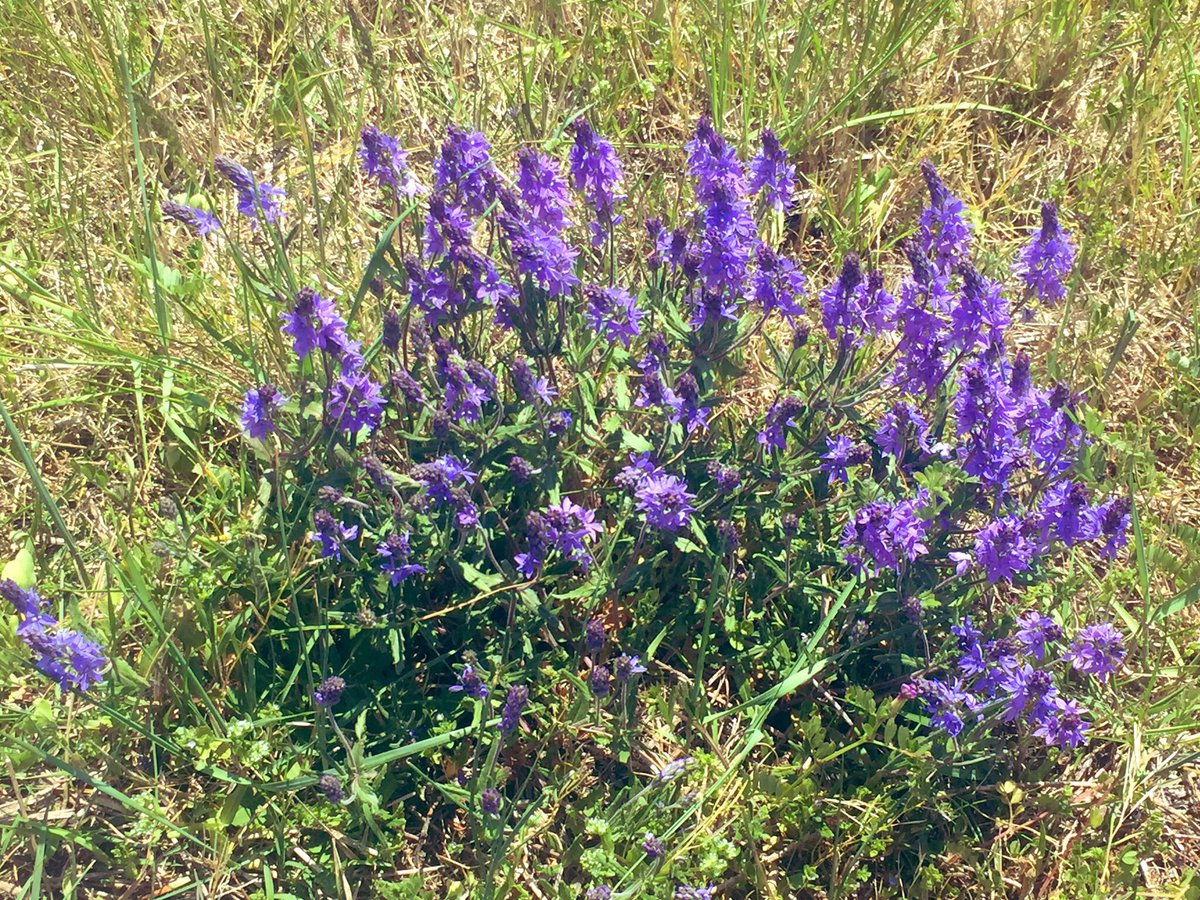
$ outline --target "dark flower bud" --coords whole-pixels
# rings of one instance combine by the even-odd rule
[[[514,455],[509,462],[509,468],[514,480],[517,484],[525,484],[529,482],[534,473],[534,467],[526,460],[522,456]]]
[[[391,476],[377,457],[372,454],[363,457],[361,461],[363,468],[374,485],[381,490],[387,490],[392,486],[393,480]]]
[[[496,816],[499,814],[501,798],[497,789],[489,787],[482,792],[480,799],[480,804],[482,812],[486,815],[491,816]]]
[[[317,490],[317,497],[320,502],[331,505],[335,505],[341,502],[344,496],[340,490],[330,485],[325,485]]]
[[[647,832],[644,840],[642,844],[642,848],[648,859],[654,861],[662,858],[665,854],[665,846],[662,840],[657,837],[651,832]]]
[[[799,521],[797,515],[793,513],[786,513],[781,518],[781,525],[784,535],[790,539],[794,538],[798,535],[799,527]]]
[[[329,708],[336,705],[340,700],[346,688],[346,683],[344,679],[338,676],[329,676],[323,680],[314,691],[313,696],[314,703],[318,706]]]
[[[611,692],[612,682],[611,674],[607,667],[603,666],[594,666],[589,674],[588,683],[593,694],[598,698],[606,696]]]
[[[451,423],[449,415],[443,410],[439,410],[433,415],[431,426],[432,433],[435,439],[441,442],[449,441],[451,431]]]
[[[604,625],[602,620],[594,618],[588,621],[585,626],[585,646],[588,652],[595,654],[602,650],[606,640]]]
[[[383,313],[381,343],[386,349],[393,353],[398,350],[401,338],[401,320],[399,315],[394,309],[390,307]]]
[[[317,783],[317,787],[329,802],[337,804],[341,802],[345,796],[338,778],[334,775],[326,773],[319,776]]]

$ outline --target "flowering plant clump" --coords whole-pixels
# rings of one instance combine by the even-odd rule
[[[1014,345],[1015,324],[1070,292],[1076,243],[1051,202],[1008,272],[979,267],[980,226],[929,163],[920,170],[928,200],[899,248],[824,263],[818,247],[796,256],[783,236],[799,178],[781,140],[768,128],[749,163],[706,115],[682,150],[692,198],[674,223],[662,213],[634,224],[616,148],[582,118],[571,123],[565,159],[528,145],[501,159],[483,134],[453,125],[425,164],[376,126],[364,128],[357,153],[379,239],[358,288],[342,293],[290,264],[279,227],[289,198],[230,159],[217,161],[277,283],[288,284],[264,336],[276,351],[256,363],[240,409],[246,449],[272,490],[274,553],[302,562],[290,605],[316,636],[305,704],[320,706],[342,742],[323,754],[321,790],[342,802],[343,785],[365,785],[364,759],[337,724],[357,721],[356,741],[386,749],[396,732],[458,748],[453,791],[487,834],[501,834],[533,792],[516,745],[539,746],[539,767],[564,749],[545,730],[562,716],[591,719],[623,761],[638,753],[645,692],[688,672],[693,703],[705,705],[706,668],[719,660],[733,692],[748,698],[807,658],[837,691],[884,695],[925,740],[1068,754],[1104,726],[1087,710],[1088,698],[1122,667],[1126,638],[1110,624],[1051,618],[1025,595],[1071,556],[1096,563],[1120,559],[1130,519],[1130,499],[1096,482],[1103,447],[1083,396],[1066,383],[1039,384],[1036,361]],[[642,819],[620,880],[587,855],[587,896],[608,896],[655,876],[670,851],[665,821]],[[163,214],[209,240],[237,238],[233,223],[171,204]],[[623,775],[667,792],[689,765],[679,761]],[[694,869],[673,896],[713,896],[717,871]],[[282,618],[256,659],[296,656]]]

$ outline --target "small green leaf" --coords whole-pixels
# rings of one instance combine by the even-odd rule
[[[27,542],[14,558],[7,563],[0,574],[0,578],[13,581],[22,588],[27,590],[33,587],[35,583],[35,565],[31,542]]]

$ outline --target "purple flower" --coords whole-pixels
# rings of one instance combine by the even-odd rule
[[[45,603],[34,588],[23,589],[14,581],[10,579],[0,580],[0,596],[10,603],[21,618],[35,617],[44,613],[45,609]]]
[[[694,757],[686,756],[673,760],[663,767],[655,776],[656,780],[660,782],[665,782],[673,780],[684,773],[694,762]]]
[[[607,696],[611,692],[612,686],[612,677],[608,668],[601,665],[593,667],[589,673],[588,682],[589,687],[594,696],[598,698]]]
[[[951,331],[951,342],[957,347],[968,350],[978,346],[1002,351],[1004,344],[1004,332],[1011,320],[1007,303],[1002,294],[1000,284],[984,277],[968,264],[964,264],[960,269],[962,288],[950,313]]]
[[[436,359],[434,370],[439,382],[445,391],[444,410],[467,422],[478,422],[482,416],[484,404],[494,398],[496,383],[495,376],[478,362],[465,360],[446,339],[438,338],[433,342]]]
[[[34,652],[34,667],[42,674],[58,682],[61,690],[66,691],[73,687],[82,692],[103,681],[102,672],[108,662],[103,648],[77,631],[62,627],[52,616],[42,613],[22,619],[17,628],[17,636]]]
[[[928,423],[914,407],[907,403],[901,402],[896,404],[880,420],[875,435],[876,441],[881,449],[899,461],[903,461],[910,450],[915,449],[928,453],[930,448],[928,442]]]
[[[822,309],[822,321],[831,340],[837,338],[840,331],[842,342],[856,344],[861,342],[857,336],[860,323],[857,304],[863,280],[860,261],[857,254],[851,253],[846,255],[839,275],[830,286],[821,291],[819,299]]]
[[[778,213],[785,213],[792,205],[795,182],[795,167],[788,162],[787,155],[771,128],[765,128],[761,134],[761,150],[749,163],[750,174],[748,188],[751,193],[763,192],[763,197]]]
[[[549,404],[556,393],[549,385],[548,379],[544,377],[538,377],[526,359],[519,358],[512,363],[510,368],[514,390],[518,398],[525,403],[530,403],[538,401],[542,404]]]
[[[478,215],[484,212],[495,198],[495,170],[490,154],[490,145],[481,133],[467,131],[451,123],[447,128],[447,136],[433,165],[434,179],[433,192],[457,198],[471,213]]]
[[[518,168],[516,183],[527,212],[529,224],[556,234],[571,225],[567,212],[573,204],[566,184],[560,175],[558,161],[529,147],[521,147],[518,152]]]
[[[1090,493],[1086,485],[1065,480],[1055,484],[1046,492],[1039,507],[1040,523],[1044,540],[1057,540],[1069,547],[1079,542],[1093,539],[1100,535],[1100,518],[1097,512],[1089,503]]]
[[[585,626],[585,646],[588,652],[596,654],[602,650],[606,640],[604,624],[600,619],[593,618],[588,620]]]
[[[1094,676],[1101,681],[1107,680],[1108,676],[1116,672],[1122,665],[1127,653],[1122,636],[1111,623],[1100,623],[1082,628],[1064,657],[1077,671]]]
[[[674,900],[715,900],[716,894],[716,888],[710,884],[704,887],[695,887],[682,885],[677,886],[673,894]]]
[[[612,894],[611,888],[606,885],[601,884],[592,886],[588,889],[584,896],[584,900],[611,900]]]
[[[980,478],[989,485],[1005,485],[1018,462],[1018,445],[1016,440],[1013,411],[1001,371],[980,357],[965,364],[955,403],[958,434],[967,438],[959,451],[964,460],[963,467],[967,474]]]
[[[411,576],[423,573],[425,569],[422,565],[409,562],[411,555],[410,534],[406,532],[401,534],[392,534],[383,542],[377,545],[377,551],[382,559],[380,565],[383,572],[388,575],[392,586],[398,585]]]
[[[642,843],[642,850],[650,861],[654,861],[661,858],[665,855],[666,849],[663,841],[648,831]]]
[[[689,169],[696,183],[695,188],[697,199],[704,204],[740,199],[748,193],[742,165],[734,148],[715,130],[710,116],[704,115],[699,120],[692,140],[685,145],[688,156]]]
[[[509,689],[501,713],[499,729],[503,736],[515,732],[519,724],[521,714],[528,702],[529,694],[528,688],[523,685],[515,685]]]
[[[462,692],[471,697],[482,700],[488,696],[488,688],[473,665],[465,664],[459,675],[458,683],[448,689],[453,692]]]
[[[783,429],[797,427],[798,423],[797,418],[806,410],[803,401],[798,395],[790,395],[780,399],[774,403],[767,413],[764,428],[758,432],[757,439],[758,443],[768,448],[783,451],[786,447],[786,435]]]
[[[1025,417],[1030,452],[1046,475],[1059,475],[1070,469],[1084,440],[1083,430],[1077,422],[1078,415],[1077,408],[1082,398],[1072,395],[1065,385],[1059,384],[1049,391],[1039,391],[1025,400]]]
[[[480,797],[480,808],[484,815],[491,816],[498,816],[501,802],[501,796],[499,792],[496,788],[490,787],[483,790]]]
[[[930,193],[930,204],[922,213],[919,221],[921,246],[924,252],[932,255],[937,266],[942,271],[949,271],[961,260],[967,258],[971,241],[971,228],[965,217],[965,204],[947,190],[930,161],[922,161],[920,168]]]
[[[822,455],[821,471],[827,473],[830,483],[841,481],[848,484],[849,478],[847,467],[865,462],[869,457],[864,454],[864,447],[855,443],[848,437],[841,435],[826,438],[828,451]]]
[[[752,299],[762,307],[765,316],[777,309],[790,324],[805,313],[801,303],[806,293],[807,278],[792,261],[776,253],[765,244],[760,243],[756,249],[756,269],[751,279]]]
[[[1045,655],[1045,644],[1059,640],[1062,636],[1062,629],[1049,617],[1035,611],[1029,611],[1020,617],[1018,621],[1018,629],[1015,634],[1017,638],[1028,650],[1036,660],[1041,661]]]
[[[1035,724],[1041,722],[1052,710],[1052,702],[1057,694],[1051,674],[1046,671],[1034,669],[1028,664],[1016,668],[1004,684],[1009,696],[1002,718],[1005,722],[1012,722],[1027,713],[1028,721]]]
[[[862,549],[871,562],[869,567],[860,562],[857,567],[875,572],[882,568],[899,571],[907,560],[911,562],[929,551],[924,543],[929,523],[919,516],[919,504],[924,500],[920,496],[892,504],[886,501],[876,501],[857,510],[846,525],[841,542],[844,548],[856,547]]]
[[[329,676],[323,680],[313,692],[313,702],[320,707],[330,708],[338,704],[347,686],[345,680],[338,676]]]
[[[397,196],[405,196],[411,200],[424,190],[410,170],[407,160],[408,153],[401,147],[397,139],[382,132],[375,125],[367,125],[361,130],[358,155],[364,174],[381,185],[389,187]]]
[[[960,679],[945,683],[936,679],[930,679],[923,684],[923,695],[926,701],[926,712],[931,715],[930,725],[944,731],[953,739],[962,733],[965,723],[964,716],[974,711],[977,707],[977,701],[964,687]]]
[[[1119,549],[1125,547],[1128,541],[1127,532],[1130,522],[1130,516],[1132,505],[1129,497],[1117,496],[1106,500],[1097,510],[1100,521],[1100,536],[1106,540],[1100,552],[1103,557],[1110,560],[1115,558]]]
[[[338,314],[333,302],[324,298],[314,290],[306,287],[297,292],[292,312],[280,314],[284,324],[281,330],[292,337],[294,350],[298,358],[302,360],[314,349],[322,349],[336,359],[340,359],[355,348],[346,335],[346,323]]]
[[[641,478],[634,492],[637,509],[643,513],[647,523],[653,527],[674,533],[686,528],[695,509],[690,503],[696,497],[687,490],[687,484],[679,477],[660,470]]]
[[[1033,733],[1043,738],[1048,746],[1057,746],[1065,750],[1077,748],[1086,740],[1085,733],[1091,725],[1082,717],[1087,712],[1074,701],[1055,696],[1050,702],[1049,708]]]
[[[1066,289],[1064,283],[1073,266],[1076,250],[1067,232],[1062,229],[1059,223],[1055,203],[1048,201],[1041,205],[1041,227],[1032,232],[1031,240],[1021,252],[1014,266],[1014,273],[1021,279],[1028,295],[1035,295],[1048,306],[1054,306],[1065,297]]]
[[[895,369],[884,382],[888,386],[894,386],[913,396],[932,397],[947,376],[946,352],[949,340],[947,326],[938,313],[952,299],[947,288],[948,278],[934,269],[918,244],[911,242],[904,247],[913,267],[913,274],[903,282],[899,294],[894,318],[900,327],[900,338],[897,345]]]
[[[604,530],[602,525],[595,521],[595,511],[578,505],[565,496],[539,513],[533,512],[527,516],[527,547],[525,552],[513,556],[519,572],[527,578],[535,577],[551,551],[557,551],[563,558],[573,561],[586,572],[593,561],[589,547]]]
[[[260,218],[269,223],[275,222],[281,214],[280,200],[286,195],[284,191],[269,184],[257,181],[249,171],[232,159],[219,155],[215,159],[215,166],[233,185],[238,195],[238,211],[251,220],[256,228]]]
[[[670,422],[683,425],[689,435],[698,430],[706,430],[711,407],[702,405],[698,383],[692,372],[686,372],[678,378],[674,391],[666,390],[664,396],[665,405],[671,409]]]
[[[716,460],[711,460],[706,467],[706,472],[713,479],[720,494],[729,494],[740,486],[742,480],[739,470],[732,466],[723,465]]]
[[[616,677],[619,681],[627,682],[632,679],[635,675],[644,673],[648,670],[640,664],[640,658],[636,655],[629,655],[623,654],[614,660],[613,666],[613,670]]]
[[[353,435],[365,428],[369,431],[374,430],[381,422],[386,401],[382,394],[381,386],[375,382],[363,371],[354,370],[336,376],[329,390],[327,410],[328,417],[342,432]]]
[[[404,369],[397,369],[392,376],[392,385],[404,398],[406,402],[413,406],[422,406],[426,401],[424,390],[412,375]]]
[[[579,280],[574,271],[578,251],[569,246],[559,235],[532,224],[522,225],[511,225],[507,230],[519,273],[530,277],[551,296],[561,296],[569,293]]]
[[[435,196],[429,200],[424,235],[425,242],[424,251],[426,261],[433,261],[445,258],[451,262],[462,263],[473,259],[472,237],[474,225],[469,215],[458,205],[448,202],[441,196]]]
[[[318,777],[317,784],[318,789],[326,798],[331,803],[337,804],[341,803],[345,796],[339,780],[334,774],[324,773]]]
[[[531,479],[535,471],[533,466],[525,459],[519,455],[515,455],[510,458],[508,466],[510,472],[516,484],[527,484]]]
[[[612,144],[595,133],[586,119],[580,118],[573,123],[575,139],[569,155],[571,181],[576,190],[583,194],[595,212],[596,220],[590,224],[594,245],[600,245],[613,227],[621,221],[621,217],[614,214],[615,207],[624,197],[619,191],[623,173]]]
[[[1012,515],[993,521],[978,532],[975,543],[975,555],[986,576],[989,583],[994,584],[1000,581],[1011,581],[1016,573],[1028,570],[1038,552],[1038,546],[1026,536],[1023,522],[1018,516]]]
[[[179,222],[195,230],[198,236],[204,237],[220,229],[220,222],[213,214],[203,209],[166,200],[161,203],[161,210],[164,216]]]
[[[461,528],[470,528],[478,524],[478,512],[466,489],[475,483],[477,473],[469,470],[453,456],[446,455],[433,462],[417,465],[412,470],[413,477],[423,485],[429,498],[438,506],[449,506],[456,512],[456,525]]]
[[[249,389],[244,398],[241,417],[241,424],[244,432],[252,439],[262,440],[275,430],[274,416],[287,400],[272,384],[265,384],[257,388]]]
[[[616,287],[602,288],[590,285],[584,288],[584,294],[587,304],[585,311],[585,317],[590,327],[609,342],[619,342],[628,349],[632,340],[641,333],[640,324],[644,314],[637,306],[634,298],[626,290]]]
[[[343,542],[354,540],[358,534],[358,526],[346,526],[336,521],[327,510],[318,510],[313,517],[314,529],[308,536],[310,540],[318,543],[321,548],[321,554],[323,558],[334,558],[341,562],[341,551]]]

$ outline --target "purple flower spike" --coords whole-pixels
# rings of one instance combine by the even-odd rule
[[[272,384],[265,384],[258,388],[252,388],[247,391],[242,406],[241,422],[243,430],[248,437],[258,440],[262,440],[275,430],[274,416],[287,400]]]
[[[774,133],[770,128],[765,128],[761,135],[761,150],[749,163],[750,176],[748,186],[751,193],[762,191],[763,197],[771,207],[780,213],[785,213],[792,206],[795,183],[795,167],[788,162],[787,154]]]
[[[1076,249],[1067,232],[1062,229],[1058,220],[1057,209],[1053,202],[1048,201],[1042,204],[1041,215],[1041,227],[1033,231],[1031,240],[1022,251],[1014,267],[1015,274],[1021,279],[1028,295],[1035,296],[1048,306],[1053,306],[1062,300],[1066,293],[1065,281],[1072,269],[1076,253]]]
[[[213,214],[203,209],[166,200],[161,203],[161,210],[164,216],[179,222],[193,229],[199,237],[204,237],[220,229],[220,222]]]
[[[1122,666],[1127,653],[1122,636],[1111,623],[1100,623],[1082,628],[1064,658],[1079,672],[1092,675],[1101,681],[1105,681]]]

